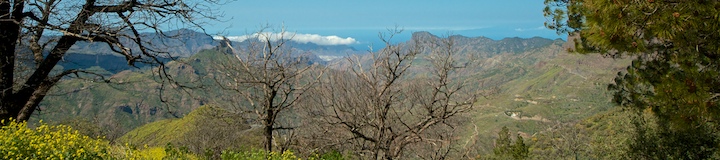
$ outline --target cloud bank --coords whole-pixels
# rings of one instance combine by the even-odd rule
[[[276,41],[280,39],[289,39],[296,42],[301,43],[313,43],[319,45],[349,45],[358,43],[358,41],[351,37],[344,38],[333,35],[331,36],[324,36],[316,34],[305,34],[289,32],[282,33],[262,32],[250,35],[236,36],[227,36],[228,39],[232,41],[242,42],[248,39],[257,39],[261,41],[264,41],[268,39],[272,41]],[[213,39],[222,39],[222,36],[214,36]]]

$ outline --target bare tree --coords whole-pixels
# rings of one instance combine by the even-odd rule
[[[428,154],[411,158],[423,158],[442,159],[449,155],[454,137],[452,133],[457,124],[454,118],[458,118],[463,113],[472,109],[479,93],[466,90],[466,80],[460,80],[456,74],[468,64],[456,60],[457,52],[452,38],[426,42],[416,39],[407,44],[391,44],[390,39],[401,30],[392,30],[389,36],[381,36],[387,47],[377,52],[371,52],[372,60],[364,61],[356,57],[347,60],[355,66],[347,70],[330,73],[317,90],[314,104],[320,106],[309,112],[316,115],[319,125],[324,125],[319,132],[326,134],[319,137],[328,140],[326,144],[356,152],[362,157],[368,157],[376,159],[396,159],[405,156],[405,151],[415,151],[414,155],[418,153],[429,152]],[[426,70],[430,75],[411,78],[408,74],[414,63],[419,61],[429,62],[429,68],[416,68],[420,70]],[[430,51],[428,55],[423,55],[428,47]]]
[[[265,138],[264,148],[268,151],[272,151],[274,142],[274,132],[296,129],[292,124],[280,124],[280,118],[292,116],[290,112],[301,99],[307,89],[316,83],[322,71],[318,72],[310,71],[317,66],[310,63],[305,57],[298,54],[293,54],[292,49],[285,44],[292,38],[292,34],[285,32],[284,28],[278,33],[259,31],[255,33],[244,43],[247,47],[234,47],[233,53],[224,56],[223,63],[218,64],[215,79],[219,86],[226,90],[234,91],[238,96],[235,100],[238,110],[245,115],[251,115],[250,119],[256,120],[262,125]],[[226,40],[227,46],[232,48],[231,42]],[[286,145],[281,145],[281,151],[287,149]]]
[[[130,66],[137,62],[159,64],[158,71],[159,75],[166,75],[160,58],[170,58],[170,53],[163,51],[163,47],[152,47],[151,38],[141,36],[140,32],[147,31],[153,31],[162,35],[164,29],[169,29],[173,27],[194,28],[203,28],[204,20],[216,18],[217,13],[212,11],[210,7],[218,4],[221,0],[199,0],[195,1],[171,0],[49,0],[0,0],[0,51],[0,119],[14,118],[18,121],[26,121],[37,108],[39,103],[56,83],[64,77],[77,76],[81,73],[88,73],[95,75],[104,80],[102,76],[82,70],[70,69],[54,72],[53,69],[73,45],[79,42],[95,42],[107,44],[115,53],[125,58]]]

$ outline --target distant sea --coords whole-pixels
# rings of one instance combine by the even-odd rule
[[[497,40],[510,37],[518,37],[523,38],[540,37],[552,39],[558,39],[556,38],[566,39],[566,35],[557,35],[554,30],[544,29],[538,29],[518,31],[518,29],[510,28],[490,27],[490,28],[467,30],[416,30],[404,29],[402,33],[392,38],[391,43],[399,43],[408,41],[410,39],[413,32],[422,31],[427,31],[437,36],[460,35],[468,37],[485,37]],[[369,46],[372,45],[375,50],[386,47],[379,37],[378,37],[380,33],[388,33],[387,29],[295,29],[289,28],[288,31],[293,32],[307,34],[316,34],[324,36],[330,36],[335,35],[343,38],[350,37],[358,41],[358,43],[350,45],[358,50],[369,50]],[[241,35],[245,31],[232,31],[230,35]]]

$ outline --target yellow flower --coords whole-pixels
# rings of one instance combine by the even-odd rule
[[[28,159],[32,158],[41,159],[86,159],[85,155],[99,155],[99,158],[108,159],[110,155],[102,153],[108,151],[110,147],[107,141],[90,138],[82,135],[77,131],[67,126],[52,126],[42,123],[34,129],[27,128],[26,123],[18,123],[10,120],[7,125],[0,128],[0,159]]]

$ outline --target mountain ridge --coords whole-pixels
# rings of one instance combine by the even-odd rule
[[[68,56],[59,64],[67,69],[83,69],[98,66],[112,73],[117,73],[124,70],[132,70],[137,68],[127,65],[126,60],[118,55],[113,53],[107,45],[102,43],[97,43],[79,42],[68,51]],[[481,53],[485,57],[506,52],[511,53],[518,53],[537,48],[554,43],[565,43],[561,40],[553,40],[540,37],[526,38],[510,37],[499,40],[495,40],[485,37],[468,37],[460,35],[453,35],[448,37],[455,39],[459,46],[473,46],[464,50],[470,50]],[[173,38],[166,38],[162,39],[158,38],[157,33],[141,33],[145,37],[151,37],[152,44],[161,44],[169,48],[169,51],[173,57],[161,58],[164,63],[175,58],[189,57],[205,49],[211,49],[217,47],[221,42],[204,33],[186,29],[180,29],[161,33]],[[352,55],[362,55],[368,53],[368,51],[362,51],[347,45],[319,45],[311,42],[305,43],[288,41],[286,45],[292,47],[295,53],[302,54],[309,56],[315,61],[323,63]],[[436,40],[441,38],[426,31],[420,31],[418,32],[413,32],[411,39],[419,39]],[[233,46],[240,46],[247,45],[250,41],[247,40],[242,42],[232,42]],[[147,65],[138,63],[138,69]]]

